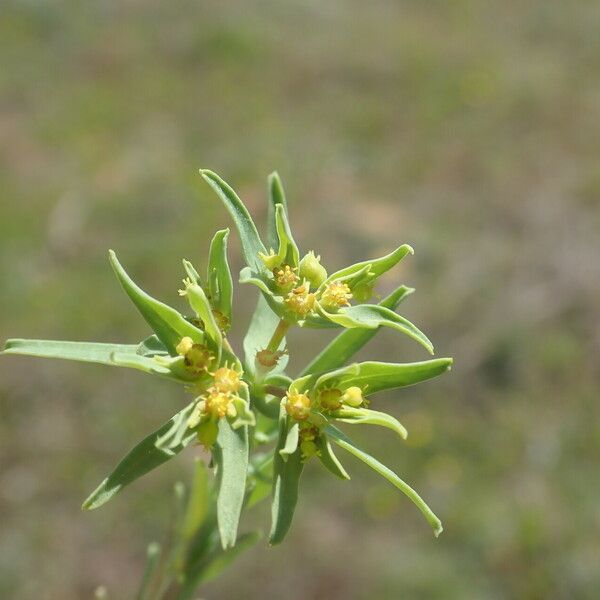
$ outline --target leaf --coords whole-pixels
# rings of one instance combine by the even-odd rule
[[[283,186],[280,178],[277,172],[272,172],[268,178],[268,185],[269,197],[267,223],[267,240],[269,248],[276,248],[278,243],[278,236],[275,217],[275,211],[278,204],[283,206],[287,213],[287,203]]]
[[[406,495],[419,509],[423,514],[433,529],[436,537],[444,530],[440,520],[431,510],[415,490],[406,483],[387,467],[371,456],[360,449],[346,436],[338,429],[331,425],[327,425],[326,430],[327,434],[331,436],[338,445],[346,450],[362,461],[386,479],[393,485]]]
[[[373,329],[382,326],[393,328],[407,335],[422,345],[433,355],[433,346],[430,340],[413,324],[393,311],[380,305],[361,304],[340,309],[338,313],[330,313],[321,309],[326,317],[333,322],[347,328],[369,328]]]
[[[190,435],[190,431],[188,427],[188,420],[195,407],[195,402],[190,404],[183,410],[173,417],[171,421],[171,427],[156,439],[155,444],[156,448],[163,451],[168,454],[175,455],[182,446],[184,439]]]
[[[232,305],[233,285],[232,278],[227,258],[227,245],[229,229],[225,229],[217,232],[212,240],[210,248],[209,257],[207,278],[208,282],[208,291],[212,306],[231,322]]]
[[[281,543],[285,537],[291,525],[295,508],[297,503],[299,479],[304,466],[301,457],[300,447],[284,461],[279,451],[284,448],[287,438],[287,414],[282,406],[280,413],[279,422],[280,432],[278,444],[275,450],[272,497],[272,520],[269,541],[271,545]]]
[[[287,461],[288,457],[294,453],[298,449],[299,435],[299,427],[298,423],[294,423],[288,430],[284,445],[279,451],[280,456],[282,457],[284,461]]]
[[[134,354],[139,350],[137,345],[82,342],[22,339],[8,339],[2,354],[24,355],[36,357],[62,359],[110,365],[114,365],[112,354],[116,352]]]
[[[358,328],[354,328],[345,330],[332,340],[329,345],[302,370],[300,376],[315,373],[328,371],[339,367],[344,364],[360,349],[377,334],[379,328],[372,329]],[[409,295],[414,292],[414,289],[405,286],[401,286],[379,303],[382,306],[394,310],[401,301]]]
[[[234,546],[236,542],[238,525],[245,494],[249,450],[248,435],[248,427],[244,426],[234,430],[226,418],[219,419],[219,430],[217,440],[213,450],[214,461],[216,466],[217,508],[217,518],[222,547],[226,549]]]
[[[204,324],[205,331],[212,344],[213,348],[217,354],[217,364],[220,360],[221,351],[223,343],[222,333],[216,321],[209,302],[202,287],[192,282],[191,285],[186,285],[185,296],[191,307]]]
[[[180,383],[188,384],[195,377],[187,372],[183,365],[183,357],[163,357],[153,358],[136,354],[113,353],[112,358],[112,364],[116,366],[131,368],[144,372],[151,375],[156,375]]]
[[[246,264],[251,267],[259,273],[265,271],[264,264],[259,257],[259,253],[265,253],[265,248],[259,237],[256,227],[247,209],[231,187],[216,174],[209,170],[204,169],[199,171],[202,176],[214,190],[222,201],[233,219],[239,235]]]
[[[150,357],[159,355],[162,356],[169,354],[163,343],[160,341],[156,335],[151,335],[140,343],[136,348],[136,354]],[[122,352],[119,350],[115,350],[115,352]]]
[[[189,411],[193,403],[175,415],[166,423],[135,446],[121,461],[113,471],[84,502],[82,508],[90,510],[98,508],[108,501],[124,487],[164,463],[183,450],[195,437],[195,432],[189,431],[181,440],[179,446],[170,448],[166,451],[156,446],[156,442],[171,430],[175,422],[179,422],[181,414]]]
[[[193,479],[182,528],[182,537],[186,540],[191,540],[195,534],[204,522],[210,511],[210,507],[212,496],[212,491],[206,466],[198,457],[195,462]]]
[[[177,353],[175,349],[183,337],[190,337],[196,343],[203,343],[203,332],[187,321],[179,312],[167,305],[153,298],[136,285],[127,274],[119,262],[114,251],[110,250],[109,255],[112,267],[123,288],[141,314],[171,355],[175,356]]]
[[[376,278],[383,274],[394,266],[408,254],[415,254],[413,249],[409,244],[404,244],[389,254],[379,258],[360,262],[335,272],[329,276],[323,285],[325,285],[339,279],[346,279],[358,273],[367,266],[370,266],[370,272]]]
[[[342,422],[350,424],[368,424],[377,425],[388,428],[396,432],[402,439],[406,439],[408,434],[406,429],[399,421],[389,414],[364,408],[355,408],[347,407],[334,412],[330,415],[335,419]]]
[[[440,358],[426,361],[410,363],[388,363],[372,361],[354,364],[323,375],[317,380],[316,387],[328,386],[334,384],[343,387],[356,386],[370,394],[380,391],[412,385],[440,375],[449,370],[453,362],[452,358]]]
[[[335,454],[327,437],[325,434],[321,434],[317,438],[315,442],[319,451],[319,455],[318,456],[322,464],[332,473],[338,477],[345,480],[350,480],[350,477]]]
[[[289,265],[293,267],[297,267],[299,262],[299,253],[298,248],[293,238],[285,210],[283,206],[280,204],[275,207],[276,228],[279,242],[278,258],[280,262]]]

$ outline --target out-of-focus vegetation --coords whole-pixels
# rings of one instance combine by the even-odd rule
[[[355,485],[336,483],[314,464],[306,472],[296,523],[286,543],[274,551],[261,544],[238,563],[232,575],[204,590],[207,598],[363,599],[432,598],[596,598],[600,587],[600,428],[598,355],[600,340],[600,13],[597,2],[273,2],[56,2],[5,0],[0,13],[0,335],[129,342],[145,335],[107,265],[106,249],[113,246],[142,285],[164,299],[175,300],[182,255],[202,263],[212,231],[230,221],[196,172],[201,165],[218,171],[237,188],[256,213],[262,211],[266,173],[277,167],[286,184],[297,239],[333,268],[408,241],[418,251],[396,274],[419,291],[406,302],[404,312],[436,340],[439,354],[456,357],[451,376],[380,400],[409,427],[409,441],[401,451],[383,432],[373,450],[419,488],[444,521],[445,533],[436,541],[411,505],[358,464],[349,464]],[[145,435],[183,403],[179,388],[108,368],[5,357],[0,362],[0,598],[89,598],[96,585],[105,584],[116,598],[129,598],[142,572],[145,543],[164,529],[169,511],[165,498],[174,482],[189,474],[191,454],[144,479],[98,512],[81,513],[80,503],[126,449],[127,440]],[[419,359],[418,350],[383,331],[368,353],[379,358]],[[245,288],[233,340],[237,344],[257,294]],[[297,366],[314,351],[315,335],[299,333],[307,352],[291,357]],[[241,266],[234,244],[232,263]]]

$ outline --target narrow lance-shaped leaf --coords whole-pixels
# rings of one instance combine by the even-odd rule
[[[323,434],[317,437],[316,444],[319,451],[318,456],[322,464],[332,473],[338,477],[345,480],[350,480],[350,477],[335,454],[332,448],[329,440],[326,435]]]
[[[410,363],[390,363],[371,361],[354,364],[323,375],[317,380],[316,387],[322,387],[334,384],[342,387],[357,386],[370,394],[380,391],[412,385],[440,375],[449,370],[453,362],[451,358],[441,358],[426,361]]]
[[[287,438],[287,414],[282,406],[279,419],[280,427],[280,434],[278,443],[275,449],[274,458],[272,501],[272,521],[269,542],[273,545],[282,542],[291,525],[298,497],[299,480],[304,466],[301,457],[300,447],[285,461],[279,452],[284,448]]]
[[[335,313],[328,312],[321,308],[323,315],[332,322],[340,326],[347,328],[367,328],[374,329],[383,326],[395,329],[407,335],[419,343],[427,349],[430,354],[434,353],[432,344],[425,334],[421,331],[412,323],[391,310],[382,306],[378,305],[361,304],[344,308]]]
[[[270,248],[277,248],[278,240],[278,236],[275,215],[276,206],[281,204],[287,213],[287,202],[282,182],[277,172],[272,172],[268,178],[268,193],[269,197],[267,223],[267,241]]]
[[[222,333],[220,328],[216,321],[209,302],[202,287],[192,282],[187,282],[185,291],[180,292],[185,295],[191,307],[204,324],[206,335],[217,354],[219,361],[223,344],[222,339]]]
[[[247,264],[258,272],[264,271],[265,267],[259,257],[260,252],[265,253],[265,248],[261,241],[254,223],[248,211],[233,189],[222,179],[215,173],[209,170],[200,170],[202,176],[214,190],[222,201],[232,217],[237,228],[241,243],[244,256]]]
[[[3,354],[26,355],[36,357],[62,359],[110,365],[114,365],[112,354],[116,352],[136,355],[139,345],[62,341],[18,339],[8,339]]]
[[[354,328],[345,330],[332,340],[328,346],[303,369],[300,375],[301,376],[313,373],[323,372],[338,368],[344,364],[369,341],[377,334],[379,328],[370,329],[364,328]],[[394,310],[402,300],[415,291],[414,289],[405,286],[401,286],[379,303],[380,306]]]
[[[275,213],[277,234],[279,241],[279,247],[278,256],[280,261],[294,267],[298,265],[299,259],[299,250],[292,236],[291,229],[289,225],[285,208],[281,205],[277,205]]]
[[[413,249],[409,244],[404,244],[389,254],[379,258],[360,262],[335,272],[328,277],[324,285],[333,281],[341,279],[346,279],[362,270],[365,266],[370,266],[370,272],[376,278],[383,274],[394,266],[408,254],[415,254]]]
[[[189,337],[197,343],[203,343],[203,332],[190,323],[177,311],[171,307],[153,298],[133,282],[119,262],[115,253],[111,250],[109,254],[112,267],[123,288],[141,314],[163,344],[174,357],[177,353],[175,349],[183,337]]]
[[[353,442],[338,429],[331,425],[326,426],[326,433],[332,437],[336,444],[348,451],[382,476],[402,492],[417,506],[431,526],[436,537],[444,530],[440,520],[431,510],[415,490],[405,482],[387,467],[371,456],[357,447]]]
[[[227,258],[227,245],[229,229],[225,229],[217,232],[212,240],[209,253],[208,271],[207,276],[210,299],[212,305],[217,310],[230,322],[231,318],[233,287],[232,278]]]
[[[338,421],[350,424],[363,424],[378,425],[390,429],[398,434],[402,439],[406,439],[408,434],[406,429],[399,421],[389,414],[365,408],[359,408],[345,407],[332,413],[331,416]]]
[[[83,503],[83,508],[91,510],[99,507],[108,501],[124,487],[164,463],[183,450],[195,437],[195,432],[189,430],[182,437],[179,445],[165,450],[157,447],[156,442],[162,438],[173,428],[173,424],[181,421],[181,414],[188,414],[193,406],[193,402],[178,413],[170,420],[135,446],[122,460],[113,471]]]
[[[238,526],[245,493],[248,462],[249,445],[248,440],[248,427],[244,426],[234,430],[224,417],[219,422],[219,430],[217,440],[213,452],[213,456],[217,471],[217,518],[222,547],[226,549],[234,546],[236,542]]]

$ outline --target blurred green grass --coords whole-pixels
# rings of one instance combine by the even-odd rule
[[[600,454],[599,385],[600,211],[600,13],[596,2],[318,2],[48,2],[7,0],[0,21],[0,335],[126,341],[142,338],[146,330],[112,278],[105,251],[112,246],[135,277],[157,296],[175,302],[182,255],[202,264],[212,231],[230,221],[196,173],[201,165],[222,173],[262,220],[266,174],[277,168],[286,183],[296,235],[304,250],[315,248],[331,268],[390,249],[396,242],[411,242],[418,252],[394,274],[418,291],[403,308],[435,341],[439,355],[454,355],[457,367],[446,378],[375,401],[393,411],[410,429],[406,447],[385,435],[354,434],[416,486],[444,521],[445,533],[436,541],[411,505],[349,459],[353,483],[335,482],[315,466],[308,469],[296,522],[287,543],[275,550],[260,546],[241,560],[232,576],[207,588],[206,597],[286,598],[595,598],[600,587],[597,476]],[[99,512],[80,513],[80,502],[131,444],[172,413],[182,400],[168,384],[152,385],[142,376],[98,367],[4,357],[0,362],[0,597],[82,599],[103,582],[116,598],[130,597],[142,569],[145,543],[161,532],[169,516],[165,493],[190,470],[188,455],[135,485]],[[367,352],[379,358],[420,359],[419,349],[384,331]],[[295,368],[324,342],[321,335],[296,332]],[[233,341],[238,347],[255,295],[242,290]],[[231,263],[241,266],[234,242]],[[266,523],[265,506],[253,518]]]

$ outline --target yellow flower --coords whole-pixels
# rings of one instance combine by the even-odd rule
[[[214,374],[214,389],[219,392],[226,393],[235,393],[239,390],[242,383],[240,380],[240,374],[236,371],[227,367],[220,367]]]
[[[176,347],[177,353],[184,357],[184,363],[187,369],[192,373],[196,375],[201,375],[207,372],[214,358],[214,354],[205,346],[201,344],[194,344],[192,339],[184,336]]]
[[[228,393],[221,392],[211,388],[205,398],[205,413],[216,418],[221,418],[227,416],[235,416],[235,407],[231,404],[232,396]]]
[[[285,407],[287,412],[293,419],[301,421],[306,420],[310,414],[311,402],[310,398],[306,394],[298,393],[292,393],[288,392]]]
[[[276,286],[283,291],[287,291],[297,284],[298,280],[299,280],[298,276],[294,271],[289,265],[284,265],[279,268],[274,269],[273,272],[275,279]]]
[[[349,301],[352,297],[352,293],[348,285],[344,282],[334,281],[328,285],[322,293],[320,300],[320,303],[327,308],[340,308],[346,306],[351,306]]]
[[[305,318],[309,313],[313,311],[316,301],[315,293],[309,293],[309,285],[305,283],[290,292],[285,299],[285,303],[289,310],[298,318]]]

